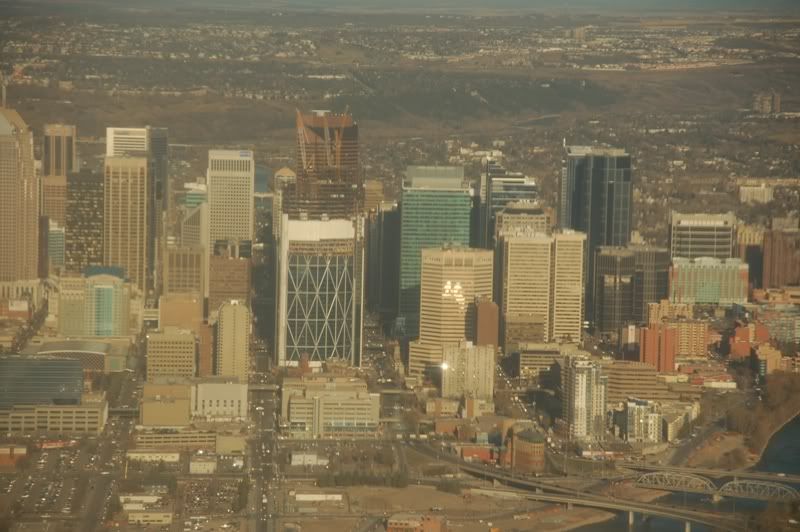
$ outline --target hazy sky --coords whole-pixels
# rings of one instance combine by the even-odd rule
[[[422,7],[439,8],[453,7],[508,8],[598,8],[632,8],[666,10],[678,8],[705,9],[728,9],[786,7],[800,7],[800,0],[294,0],[290,4],[301,5],[354,7],[397,8],[409,7],[418,8]]]

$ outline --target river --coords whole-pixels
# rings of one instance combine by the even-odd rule
[[[800,474],[800,416],[798,416],[771,439],[760,461],[755,468],[760,471],[791,474]],[[613,519],[604,523],[582,527],[576,530],[583,532],[684,532],[684,523],[668,519],[656,518],[647,519],[637,516],[633,527],[629,529],[627,514],[620,514]],[[656,502],[671,505],[682,505],[707,508],[713,505],[707,496],[672,494]],[[762,502],[725,500],[714,507],[722,510],[757,511],[764,507]],[[692,525],[692,532],[710,532],[711,528],[699,525]]]

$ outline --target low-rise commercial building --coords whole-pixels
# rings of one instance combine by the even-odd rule
[[[213,455],[207,455],[194,455],[190,458],[189,465],[189,473],[193,475],[212,475],[216,472],[218,463],[217,457]]]
[[[126,456],[129,461],[136,462],[157,463],[161,462],[168,463],[179,463],[181,455],[179,452],[172,452],[161,450],[156,450],[138,449],[136,450],[130,450],[126,452]]]
[[[220,434],[212,431],[190,430],[173,430],[157,429],[151,430],[138,431],[135,436],[135,444],[137,448],[178,450],[193,451],[201,450],[223,454],[242,454],[245,447],[245,439],[242,435]]]
[[[446,519],[442,516],[424,515],[409,513],[399,513],[391,515],[387,521],[387,532],[447,532],[448,528]]]
[[[359,438],[376,436],[379,429],[380,395],[369,393],[365,381],[356,378],[338,377],[323,374],[298,378],[285,378],[282,387],[282,424],[289,436],[295,438]]]
[[[42,433],[65,435],[98,434],[103,431],[108,417],[108,405],[106,400],[95,402],[88,402],[78,405],[20,405],[9,408],[0,409],[0,432],[15,435],[22,435]]]
[[[196,382],[191,388],[191,410],[193,418],[209,421],[243,421],[247,419],[249,409],[248,404],[248,385],[244,383],[239,383],[236,379],[222,378],[220,379],[208,379]]]
[[[144,384],[142,398],[140,402],[140,424],[146,427],[175,428],[187,426],[191,423],[190,412],[191,387],[188,381],[179,379],[171,380],[163,378]]]

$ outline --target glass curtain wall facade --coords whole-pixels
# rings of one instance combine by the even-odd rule
[[[398,302],[399,328],[402,335],[412,338],[419,336],[419,328],[421,254],[423,248],[437,248],[447,243],[469,246],[470,240],[470,220],[472,205],[472,199],[468,188],[444,189],[420,188],[410,188],[403,191],[401,211],[400,265]]]

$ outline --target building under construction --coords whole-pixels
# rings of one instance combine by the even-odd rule
[[[335,114],[325,111],[314,111],[310,114],[303,114],[297,110],[296,126],[297,136],[297,174],[296,183],[288,185],[284,192],[283,210],[292,219],[350,219],[359,212],[363,195],[362,177],[359,164],[358,127],[349,113]]]

